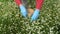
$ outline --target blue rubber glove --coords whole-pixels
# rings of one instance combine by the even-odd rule
[[[20,5],[21,14],[25,17],[27,17],[27,12],[26,8],[22,5]]]
[[[31,18],[31,21],[33,21],[37,20],[39,16],[39,12],[41,12],[37,9],[36,9],[33,14]]]

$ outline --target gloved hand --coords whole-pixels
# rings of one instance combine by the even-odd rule
[[[39,11],[40,10],[36,9],[33,14],[31,18],[31,21],[34,21],[38,19],[39,15]]]
[[[20,5],[21,14],[25,17],[27,17],[27,12],[26,8],[22,5]]]

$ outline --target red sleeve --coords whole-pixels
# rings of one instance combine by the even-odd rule
[[[36,0],[36,9],[41,9],[42,5],[44,1],[45,0]]]
[[[18,6],[23,3],[20,1],[22,0],[15,0],[15,1]]]

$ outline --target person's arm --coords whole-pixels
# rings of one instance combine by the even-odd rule
[[[44,0],[36,0],[36,9],[40,9],[41,10]]]
[[[16,3],[19,7],[22,3],[21,0],[15,0]]]
[[[37,19],[39,16],[40,11],[38,11],[42,9],[41,8],[43,4],[44,0],[36,0],[36,8],[31,18],[31,21],[37,20]]]
[[[16,3],[19,7],[21,11],[21,13],[25,18],[27,15],[27,11],[25,7],[23,5],[21,0],[15,0]]]

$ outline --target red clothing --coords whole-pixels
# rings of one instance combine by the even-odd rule
[[[41,9],[42,5],[44,1],[45,0],[36,0],[36,9]]]
[[[36,0],[36,9],[41,9],[42,5],[44,1],[45,0]],[[23,3],[20,1],[22,0],[15,0],[15,1],[18,6]]]
[[[15,0],[15,1],[18,6],[23,3],[20,1],[22,0]]]

